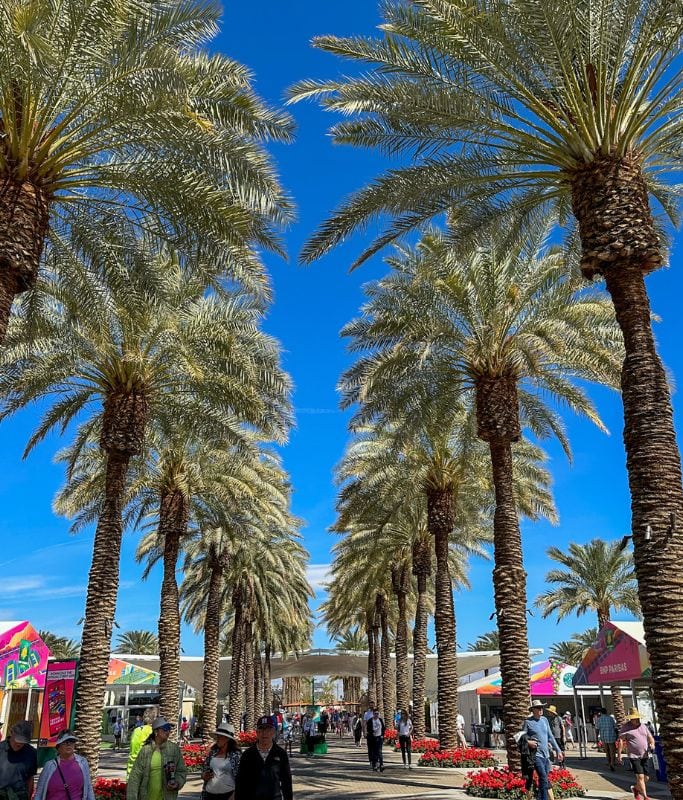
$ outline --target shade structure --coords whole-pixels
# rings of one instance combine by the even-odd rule
[[[530,696],[535,697],[546,697],[572,694],[572,679],[577,668],[552,660],[544,660],[532,664],[530,668]],[[478,695],[501,695],[502,676],[498,674],[492,677],[486,677],[472,683],[460,686],[458,692],[474,691]]]
[[[589,648],[573,678],[573,686],[587,686],[643,680],[650,681],[652,673],[649,656],[646,649],[643,625],[638,622],[620,622],[610,621],[601,628],[594,644]]]
[[[367,652],[345,651],[326,649],[311,649],[294,656],[283,657],[278,654],[271,656],[271,678],[327,676],[363,677],[367,675]],[[499,651],[483,651],[458,653],[458,669],[460,677],[498,668],[499,663]],[[201,692],[203,680],[203,657],[181,656],[180,677],[183,682]],[[428,697],[435,698],[437,685],[437,656],[431,653],[427,657],[425,693]],[[159,660],[157,656],[129,654],[119,654],[119,658],[130,663],[155,671],[159,670]],[[228,696],[231,657],[220,658],[219,673],[219,697]],[[409,656],[409,668],[412,675],[412,656]],[[529,654],[538,654],[540,650],[532,650]]]

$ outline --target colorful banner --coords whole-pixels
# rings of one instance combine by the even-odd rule
[[[636,638],[620,628],[617,623],[609,622],[601,629],[595,643],[586,653],[574,678],[574,685],[596,685],[651,677],[651,666],[645,645]]]
[[[54,747],[59,732],[64,729],[70,727],[74,709],[74,696],[78,661],[52,661],[48,663],[38,744],[39,747]]]
[[[535,697],[545,697],[559,695],[572,695],[572,681],[575,671],[574,667],[555,661],[548,660],[530,665],[530,696]],[[502,677],[498,675],[487,684],[476,689],[477,695],[497,695],[501,694]]]
[[[107,685],[159,685],[159,674],[155,672],[118,659],[112,658],[109,662]]]
[[[48,660],[50,654],[49,650],[30,623],[26,621],[12,623],[10,627],[0,631],[0,684],[5,689],[43,688],[45,684],[45,676]]]

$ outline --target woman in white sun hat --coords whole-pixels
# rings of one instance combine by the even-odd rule
[[[37,784],[34,800],[95,800],[94,792],[88,765],[86,759],[75,753],[76,737],[70,730],[66,729],[59,733],[56,742],[57,757],[47,762],[43,768]]]
[[[229,800],[233,797],[235,788],[235,780],[240,762],[241,752],[235,737],[235,731],[234,726],[228,723],[223,723],[216,730],[213,735],[216,741],[207,756],[202,771],[202,776],[204,783],[202,797],[206,800]]]

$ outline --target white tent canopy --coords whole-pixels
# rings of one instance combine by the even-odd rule
[[[302,652],[297,656],[283,657],[277,654],[271,657],[272,678],[326,676],[367,676],[367,652],[313,649]],[[459,677],[498,669],[500,659],[498,651],[457,653]],[[193,687],[201,694],[203,679],[203,657],[181,656],[180,678],[185,684]],[[430,698],[436,698],[437,680],[437,655],[427,654],[425,693]],[[159,656],[151,655],[117,654],[116,657],[136,665],[155,671],[159,670]],[[220,658],[218,697],[227,697],[229,689],[231,657]],[[408,655],[409,665],[412,680],[412,655]],[[540,652],[534,649],[530,654]]]

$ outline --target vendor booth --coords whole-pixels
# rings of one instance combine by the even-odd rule
[[[595,642],[586,652],[573,678],[580,756],[586,757],[586,744],[594,739],[592,720],[595,705],[593,701],[586,702],[586,695],[594,696],[597,689],[600,705],[613,714],[613,709],[610,691],[612,686],[618,686],[623,694],[625,704],[638,708],[643,720],[651,722],[657,732],[657,722],[652,693],[652,669],[646,646],[643,625],[638,622],[622,622],[610,621],[600,629]],[[660,749],[660,760],[663,768],[663,760]]]
[[[467,732],[471,731],[471,740],[474,745],[488,746],[492,720],[496,717],[502,720],[501,684],[503,679],[499,673],[492,677],[485,677],[458,687],[458,707],[465,720]],[[530,696],[555,706],[560,714],[567,710],[573,710],[573,688],[572,681],[576,668],[558,661],[551,659],[532,663],[530,667]]]
[[[0,621],[0,717],[3,721],[6,732],[19,720],[31,720],[34,726],[33,737],[38,738],[40,713],[50,651],[37,632],[28,621]]]

